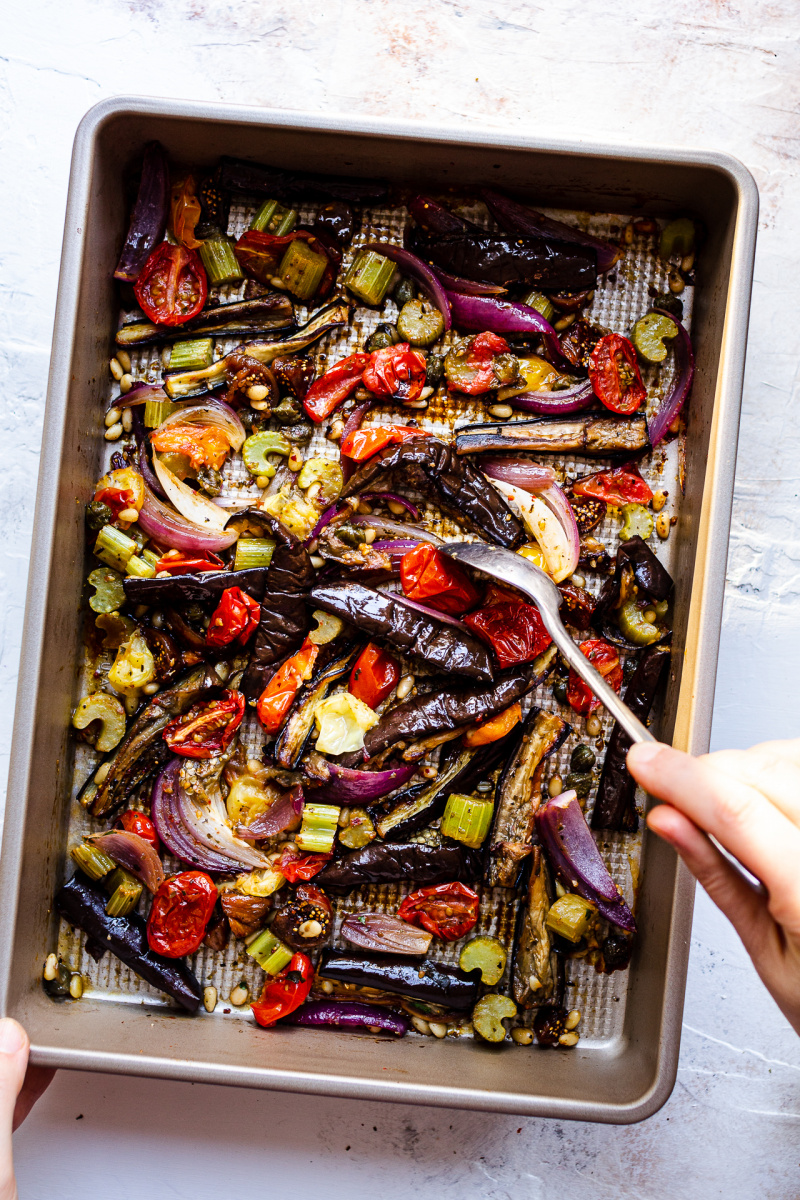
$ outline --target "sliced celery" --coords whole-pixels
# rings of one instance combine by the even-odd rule
[[[303,810],[302,826],[295,839],[297,847],[306,852],[328,854],[332,852],[341,810],[339,806],[306,803]]]
[[[91,879],[96,881],[101,879],[114,869],[116,864],[107,854],[98,848],[87,843],[79,843],[71,848],[70,853],[77,866]]]
[[[286,208],[282,206],[275,200],[266,200],[256,214],[251,224],[251,230],[266,232],[275,236],[284,236],[293,230],[296,223],[298,214],[296,210]]]
[[[275,547],[274,541],[262,538],[240,538],[236,544],[236,553],[234,565],[234,570],[242,570],[252,568],[269,566]]]
[[[138,880],[127,879],[118,885],[111,895],[106,905],[106,912],[109,916],[116,917],[129,915],[137,905],[142,894],[143,886]]]
[[[311,250],[307,243],[300,239],[295,239],[286,249],[277,274],[287,290],[301,301],[309,301],[315,294],[320,284],[328,262],[326,257]]]
[[[267,455],[275,453],[288,456],[291,452],[292,447],[285,437],[279,432],[274,430],[265,430],[247,438],[242,447],[242,454],[245,465],[250,472],[256,476],[267,474],[267,468],[271,466],[268,460]]]
[[[167,399],[157,399],[155,400],[146,400],[144,410],[144,423],[147,428],[156,428],[175,410],[177,406]]]
[[[136,555],[132,555],[128,562],[126,570],[126,575],[142,578],[150,578],[154,577],[156,573],[155,566],[143,558]]]
[[[215,234],[203,242],[199,249],[199,254],[208,275],[209,283],[213,286],[218,286],[229,283],[241,281],[244,277],[234,251],[233,242],[224,234]]]
[[[122,572],[126,572],[129,561],[138,549],[137,543],[126,534],[112,526],[106,525],[99,532],[94,548],[94,554],[109,566]]]
[[[482,798],[454,793],[448,798],[441,824],[442,834],[475,849],[479,848],[487,836],[491,824],[493,811],[493,802],[491,798]]]
[[[344,279],[345,286],[358,298],[366,304],[376,306],[382,303],[386,295],[395,271],[395,263],[374,251],[362,251],[357,254]]]
[[[274,975],[287,966],[293,956],[293,951],[278,939],[269,929],[265,929],[248,945],[247,952],[267,974]]]
[[[176,342],[172,348],[170,358],[170,370],[191,370],[200,369],[210,366],[214,357],[214,340],[210,337]]]
[[[548,322],[552,321],[555,311],[554,307],[548,298],[540,292],[534,290],[523,297],[521,303],[538,311]]]

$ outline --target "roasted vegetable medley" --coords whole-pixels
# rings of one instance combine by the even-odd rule
[[[625,767],[626,737],[557,652],[534,605],[512,589],[457,565],[441,548],[464,537],[517,551],[547,572],[561,589],[564,617],[583,653],[645,721],[670,662],[672,579],[654,549],[668,538],[675,508],[657,484],[692,384],[693,354],[682,310],[701,230],[689,219],[621,223],[601,239],[488,188],[434,196],[402,193],[380,181],[322,176],[232,159],[183,170],[152,142],[131,168],[131,220],[117,268],[122,316],[110,362],[114,394],[99,426],[111,458],[85,503],[88,557],[87,666],[74,718],[83,823],[55,906],[91,958],[111,954],[190,1012],[229,1003],[262,1025],[315,1025],[401,1036],[410,1031],[567,1048],[579,1042],[581,1013],[567,1004],[570,969],[625,970],[636,945],[636,878],[611,851],[639,827],[635,786]],[[649,244],[657,286],[627,330],[597,323],[595,293],[618,283],[628,245]],[[54,997],[81,996],[80,963],[49,956],[43,984]]]

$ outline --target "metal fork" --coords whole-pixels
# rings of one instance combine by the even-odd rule
[[[524,557],[511,551],[481,543],[455,542],[440,547],[452,558],[510,585],[526,595],[536,604],[546,629],[571,668],[583,679],[633,742],[657,742],[654,737],[581,652],[564,627],[559,612],[563,597],[548,575]],[[761,894],[767,894],[764,885],[709,833],[710,841],[750,887]]]

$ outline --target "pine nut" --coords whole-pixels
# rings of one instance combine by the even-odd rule
[[[119,382],[124,374],[123,368],[119,361],[116,357],[112,357],[109,364],[111,373],[115,380]]]
[[[370,528],[365,531],[364,538],[366,544],[370,545],[375,541],[376,537],[376,530],[371,528]]]
[[[257,411],[264,411],[269,410],[271,406],[269,400],[250,400],[250,407]]]
[[[128,373],[125,373],[119,382],[120,386],[120,391],[122,394],[126,394],[131,390],[134,381],[132,375]]]
[[[692,269],[694,265],[695,259],[694,253],[689,253],[681,261],[680,268],[683,273],[689,273]]]
[[[680,275],[676,272],[672,272],[669,277],[669,290],[674,294],[681,294],[685,288],[685,284]]]
[[[151,615],[151,623],[154,628],[161,629],[164,623],[164,616],[159,610]]]
[[[586,731],[588,735],[594,737],[599,735],[602,729],[602,723],[600,719],[595,713],[589,716],[586,722]]]
[[[145,616],[149,610],[149,606],[145,604],[137,605],[134,611],[134,615],[137,620],[141,620]]]
[[[350,825],[351,817],[350,810],[346,807],[342,807],[338,819],[338,826],[341,828],[346,828]]]
[[[628,223],[625,227],[623,235],[623,241],[625,245],[632,245],[634,238],[634,228],[632,223]]]
[[[133,423],[133,416],[131,408],[125,408],[122,413],[122,421],[123,429],[126,433],[130,433],[132,431]]]
[[[159,682],[153,681],[143,686],[142,691],[147,695],[155,695],[160,689]]]
[[[655,623],[657,615],[654,609],[646,609],[643,614],[645,621],[651,624]]]
[[[203,994],[203,1002],[205,1010],[209,1013],[212,1013],[216,1007],[218,996],[217,988],[212,985],[204,987]]]
[[[419,399],[418,400],[405,402],[402,406],[410,409],[423,410],[428,407],[428,400]]]
[[[361,515],[369,515],[373,512],[371,505],[365,501],[361,501],[358,506],[357,512]]]
[[[493,416],[502,419],[506,419],[511,417],[513,413],[513,410],[511,406],[506,404],[497,404],[489,407],[488,412]]]
[[[335,420],[331,426],[328,435],[328,439],[332,441],[338,441],[341,439],[344,429],[344,423],[340,420]]]
[[[373,394],[363,386],[359,386],[354,393],[354,397],[356,400],[363,401],[368,400],[373,398]]]
[[[397,516],[402,516],[407,511],[402,504],[395,500],[387,500],[387,506],[390,512]]]
[[[108,428],[105,433],[105,440],[110,441],[116,441],[122,436],[123,428],[121,422],[117,422]]]
[[[575,573],[571,578],[571,583],[576,586],[581,588],[585,587],[586,580],[582,575]]]
[[[409,694],[414,686],[415,680],[414,675],[406,675],[401,678],[398,684],[396,691],[396,696],[398,700],[404,700]]]
[[[298,933],[300,937],[306,939],[319,937],[323,931],[323,927],[319,921],[312,919],[304,922],[298,927]]]
[[[429,1027],[430,1031],[436,1038],[441,1039],[447,1036],[447,1025],[437,1022],[430,1022]]]
[[[82,997],[84,989],[83,981],[80,975],[76,973],[71,976],[69,986],[69,991],[70,995],[73,999],[78,1000]]]
[[[230,1003],[236,1007],[240,1007],[247,1003],[249,996],[249,989],[246,983],[242,981],[230,992]]]
[[[127,373],[131,372],[131,359],[129,353],[123,349],[117,349],[115,356],[125,372]]]
[[[412,1016],[411,1019],[411,1023],[415,1030],[421,1034],[425,1035],[429,1035],[431,1031],[429,1023],[420,1017]]]
[[[303,455],[296,447],[292,447],[287,464],[291,472],[299,472],[303,464]]]
[[[659,513],[664,507],[668,497],[668,493],[662,489],[654,493],[651,503],[652,510]]]
[[[428,400],[433,393],[435,389],[431,386],[424,386],[421,392],[419,399],[422,400]]]
[[[581,1020],[581,1013],[579,1010],[575,1009],[569,1012],[565,1021],[565,1028],[567,1031],[571,1031],[577,1028]]]
[[[568,1047],[575,1046],[579,1040],[579,1033],[572,1031],[562,1033],[559,1038],[559,1044]]]
[[[334,991],[334,986],[332,982],[328,980],[322,980],[319,985],[321,991],[326,994],[330,994]]]
[[[434,765],[427,765],[420,768],[419,773],[424,779],[429,780],[435,779],[438,775],[438,767]]]
[[[138,521],[138,510],[134,508],[127,508],[120,511],[118,515],[118,519],[129,524]]]
[[[105,780],[107,778],[111,768],[111,762],[106,762],[99,767],[94,777],[94,781],[97,785],[101,785]]]
[[[111,427],[121,420],[121,409],[112,406],[107,412],[104,419],[104,423],[106,427]]]
[[[531,991],[535,992],[542,988],[542,984],[540,980],[534,975],[530,975],[528,981],[528,985]]]
[[[575,312],[564,316],[554,323],[553,327],[557,332],[561,332],[571,326],[576,319],[577,315]]]
[[[550,778],[548,785],[548,794],[552,797],[560,795],[563,790],[563,783],[562,779],[559,775],[555,775]]]
[[[656,519],[656,531],[658,535],[662,540],[666,540],[669,536],[670,530],[670,520],[668,514],[662,511]]]
[[[322,556],[318,555],[310,555],[310,560],[311,564],[314,568],[318,570],[322,568],[325,564],[325,560]]]
[[[51,953],[46,958],[43,970],[43,976],[44,980],[50,982],[56,978],[58,969],[58,959],[56,953]]]
[[[248,388],[247,393],[248,399],[251,401],[262,401],[266,399],[270,393],[270,389],[266,385],[260,384],[255,384]]]
[[[519,1045],[528,1045],[532,1044],[533,1038],[533,1033],[531,1029],[519,1027],[515,1027],[511,1031],[512,1040]]]

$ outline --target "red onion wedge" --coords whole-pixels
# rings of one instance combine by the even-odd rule
[[[143,405],[148,401],[153,400],[166,401],[168,398],[166,393],[160,385],[154,385],[139,381],[133,385],[129,392],[124,396],[117,396],[109,403],[108,408],[113,407],[117,408],[128,407],[133,408]]]
[[[307,546],[316,539],[323,530],[337,514],[342,506],[340,501],[337,501],[324,511],[315,525],[310,535],[303,545]]]
[[[361,1002],[328,999],[317,1001],[309,1001],[283,1019],[282,1024],[321,1027],[332,1027],[346,1029],[360,1029],[376,1033],[382,1032],[401,1037],[408,1031],[409,1020],[396,1012],[382,1007]]]
[[[517,410],[544,415],[567,415],[582,411],[591,406],[595,398],[591,383],[587,380],[576,382],[568,388],[550,391],[536,391],[524,392],[510,397],[505,401]]]
[[[676,378],[669,393],[662,401],[653,418],[647,421],[650,444],[654,447],[664,438],[675,418],[679,415],[689,394],[693,379],[695,363],[693,349],[689,335],[683,323],[665,310],[655,309],[674,320],[678,330],[678,337],[674,343],[675,347]]]
[[[411,514],[413,520],[420,521],[420,511],[413,503],[401,495],[389,492],[362,492],[359,497],[361,500],[368,501],[373,500],[385,502],[392,501],[401,505]]]
[[[372,542],[372,549],[376,551],[381,551],[386,553],[391,557],[396,558],[404,556],[407,552],[417,547],[421,541],[414,539],[398,539],[394,540],[383,540]]]
[[[423,956],[428,952],[432,939],[432,934],[395,917],[380,913],[355,912],[349,915],[341,925],[341,936],[351,944],[367,951],[415,956]]]
[[[153,141],[145,146],[141,177],[136,201],[134,205],[126,238],[114,275],[116,279],[126,282],[135,282],[151,252],[163,238],[167,220],[170,195],[169,163],[166,151],[160,143]]]
[[[283,832],[296,823],[296,818],[302,814],[304,802],[303,790],[300,786],[296,786],[277,800],[268,811],[255,817],[249,826],[237,825],[235,832],[237,837],[247,841],[272,838]]]
[[[575,790],[570,790],[548,800],[537,810],[535,821],[538,834],[548,851],[552,862],[564,885],[596,905],[601,915],[614,925],[632,932],[636,929],[635,920],[607,869],[583,814]]]
[[[539,492],[555,482],[555,473],[552,468],[534,463],[528,459],[494,457],[488,456],[480,460],[480,469],[489,477],[513,484],[532,492]]]
[[[543,237],[585,246],[596,251],[598,272],[602,274],[610,269],[619,258],[619,249],[608,242],[585,233],[581,230],[548,217],[490,189],[481,189],[481,196],[498,224],[508,232]]]
[[[139,524],[146,534],[163,546],[185,551],[197,551],[206,550],[214,552],[226,549],[237,540],[238,534],[232,531],[211,532],[201,528],[161,502],[145,482],[145,498],[139,516]]]
[[[568,579],[577,569],[580,556],[580,536],[575,515],[565,493],[554,481],[546,488],[539,491],[538,496],[556,517],[564,531],[567,544],[565,552],[566,560],[563,567],[564,577]]]
[[[436,267],[432,267],[434,272],[448,292],[454,292],[467,295],[488,296],[498,297],[507,294],[507,288],[500,285],[465,279],[461,277],[451,275]]]
[[[123,830],[114,830],[89,836],[92,842],[123,868],[138,878],[151,893],[155,894],[165,877],[164,871],[158,854],[152,844],[135,833]]]
[[[416,772],[417,767],[413,765],[378,771],[364,771],[347,768],[325,760],[325,767],[328,772],[328,779],[318,787],[313,787],[313,799],[319,799],[344,805],[352,804],[361,805],[384,797],[408,782]],[[313,779],[308,784],[313,786]]]
[[[444,322],[445,330],[450,330],[452,322],[448,294],[431,268],[415,254],[395,244],[382,242],[369,242],[362,249],[376,252],[393,261],[413,277],[431,301],[441,312]]]
[[[422,527],[413,527],[391,519],[376,514],[366,515],[358,515],[352,518],[350,524],[361,527],[373,528],[380,531],[396,535],[401,538],[407,538],[411,532],[415,540],[428,542],[433,545],[440,547],[443,543],[443,539]]]
[[[447,292],[454,321],[459,328],[478,332],[489,331],[499,334],[521,334],[542,336],[552,357],[559,362],[565,362],[558,337],[554,329],[536,309],[522,304],[485,296],[468,296],[453,292]]]

